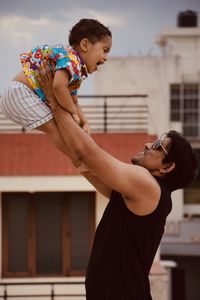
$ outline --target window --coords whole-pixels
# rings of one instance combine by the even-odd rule
[[[183,126],[183,132],[185,136],[190,137],[200,137],[200,85],[196,84],[172,84],[170,88],[171,108],[171,121],[178,121],[182,122]]]
[[[24,277],[47,276],[69,276],[84,275],[88,261],[94,234],[95,226],[94,217],[95,207],[95,193],[90,192],[76,193],[60,193],[2,193],[2,210],[3,232],[3,277]]]
[[[170,87],[170,95],[171,113],[170,117],[172,121],[179,121],[182,123],[183,131],[184,136],[185,136],[194,142],[199,142],[200,134],[200,84],[172,84]],[[200,176],[199,174],[196,179],[189,187],[184,189],[184,206],[185,214],[193,215],[194,214],[200,216]],[[200,163],[200,149],[195,149],[198,158]],[[199,173],[200,175],[200,165],[199,167]]]
[[[184,189],[184,203],[187,204],[200,204],[200,163],[198,165],[198,173],[196,179],[189,187]],[[200,149],[195,149],[195,150],[198,160],[199,163],[200,161]],[[196,212],[198,211],[194,211],[194,214],[198,213]]]

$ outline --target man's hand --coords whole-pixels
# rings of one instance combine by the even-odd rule
[[[52,109],[56,106],[58,106],[52,90],[53,82],[54,71],[55,67],[53,65],[53,70],[51,70],[48,64],[44,62],[40,67],[38,70],[39,70],[39,72],[37,76],[37,80],[45,95],[47,100],[49,103]]]
[[[61,109],[60,105],[58,104],[56,99],[53,93],[52,87],[53,85],[53,79],[55,67],[53,65],[53,70],[50,68],[48,64],[44,62],[39,69],[39,73],[37,77],[37,80],[44,93],[49,104],[53,112],[56,109]],[[88,122],[84,118],[84,122],[83,119],[82,121],[78,113],[80,113],[80,111],[79,109],[77,113],[71,114],[76,123],[82,127],[84,131],[90,134],[91,132]],[[75,99],[76,100],[75,105],[76,103],[76,108],[80,108],[79,107],[77,100]],[[73,100],[74,102],[74,97]]]
[[[80,164],[77,169],[78,169],[78,171],[82,174],[91,174],[90,170],[88,169],[86,165],[82,164]]]

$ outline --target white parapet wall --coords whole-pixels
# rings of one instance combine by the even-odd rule
[[[154,262],[153,266],[152,266],[149,278],[150,280],[151,293],[153,300],[168,300],[170,299],[169,290],[169,285],[170,281],[169,274],[165,269],[160,263],[161,262]]]

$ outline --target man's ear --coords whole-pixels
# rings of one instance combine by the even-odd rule
[[[89,40],[87,38],[83,38],[80,43],[80,47],[82,51],[86,52],[88,48],[89,44]]]
[[[175,167],[175,163],[174,162],[170,162],[168,163],[164,163],[162,168],[160,169],[160,173],[165,174],[171,172]]]

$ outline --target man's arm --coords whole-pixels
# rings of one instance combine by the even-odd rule
[[[148,170],[142,167],[130,164],[127,164],[117,159],[105,151],[97,145],[90,135],[83,131],[81,127],[73,120],[71,115],[67,111],[63,110],[55,100],[54,97],[50,97],[49,100],[55,120],[68,148],[70,153],[73,153],[74,159],[80,162],[80,165],[83,165],[106,186],[111,190],[115,190],[123,194],[127,207],[131,210],[139,214],[147,214],[153,211],[156,207],[158,203],[160,195],[160,189],[158,183],[149,172]]]
[[[83,174],[85,173],[81,174],[94,186],[96,190],[107,198],[110,198],[112,190],[107,186],[97,177],[91,174]]]
[[[99,192],[107,198],[110,198],[112,190],[113,189],[111,189],[101,181],[98,177],[93,174],[82,164],[83,165],[80,165],[78,169],[81,174],[95,187],[98,192]]]
[[[72,162],[78,169],[81,174],[97,189],[100,193],[109,198],[112,191],[109,187],[105,185],[102,181],[90,172],[89,171],[81,162],[77,160],[76,156],[73,151],[69,151],[71,150],[67,147],[67,144],[65,144],[65,152]],[[56,100],[54,96],[52,88],[53,76],[54,75],[50,70],[48,66],[49,65],[45,65],[46,72],[44,72],[42,68],[40,71],[40,77],[39,74],[37,79],[44,92],[46,97],[49,101],[49,105],[50,103],[52,107],[56,104]],[[75,96],[72,97],[72,98],[76,105],[76,100],[77,100]],[[64,139],[62,143],[65,143]]]
[[[82,164],[83,164],[97,177],[107,186],[111,189],[116,190],[123,194],[126,198],[134,200],[139,200],[145,196],[152,198],[155,198],[157,194],[156,185],[155,181],[149,172],[149,171],[142,167],[124,163],[118,160],[99,147],[92,138],[81,129],[72,119],[71,115],[55,104],[52,108],[54,116],[60,131],[70,151],[73,151],[76,158]]]

